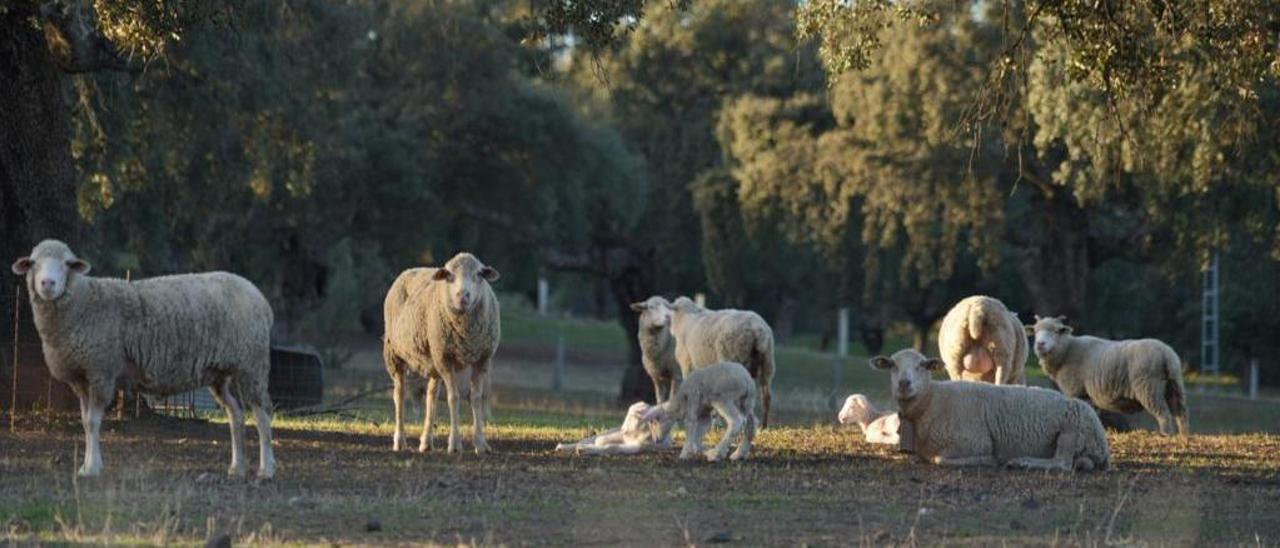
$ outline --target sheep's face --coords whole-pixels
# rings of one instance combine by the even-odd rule
[[[873,409],[868,399],[864,395],[858,394],[854,394],[847,397],[838,415],[838,420],[840,424],[848,425],[851,424],[864,424],[868,422],[872,413]]]
[[[671,303],[659,296],[654,296],[644,301],[633,303],[631,307],[633,311],[639,312],[639,325],[641,330],[656,333],[663,331],[670,327],[672,312]]]
[[[1043,318],[1036,316],[1036,323],[1032,326],[1026,326],[1027,336],[1034,336],[1034,351],[1038,357],[1051,355],[1062,346],[1064,340],[1072,334],[1072,328],[1065,323],[1065,316],[1049,318]]]
[[[480,262],[475,256],[464,252],[453,257],[444,267],[437,269],[433,276],[433,280],[447,284],[447,289],[449,308],[457,313],[466,313],[472,310],[481,297],[481,292],[485,284],[498,280],[500,276],[498,271]]]
[[[906,349],[895,353],[892,357],[876,356],[870,360],[870,365],[876,369],[891,371],[891,388],[893,396],[900,401],[910,400],[924,393],[928,388],[932,372],[944,368],[941,360],[934,358],[927,358],[914,350]]]
[[[57,240],[45,240],[35,247],[30,256],[19,258],[12,266],[12,271],[16,274],[26,277],[28,289],[35,296],[46,301],[54,301],[61,297],[66,291],[71,276],[87,274],[90,270],[89,263],[77,258],[67,245]]]
[[[642,401],[632,404],[628,409],[625,418],[620,430],[625,434],[630,434],[642,432],[645,426],[644,419],[644,415],[651,407],[646,403]]]

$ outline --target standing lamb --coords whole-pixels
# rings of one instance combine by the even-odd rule
[[[644,301],[631,304],[631,309],[639,314],[639,323],[637,336],[642,355],[642,365],[654,384],[656,404],[660,404],[676,394],[682,376],[680,366],[675,357],[675,342],[670,330],[671,315],[667,312],[672,304],[658,295]]]
[[[667,435],[676,420],[683,419],[686,429],[686,438],[680,459],[695,458],[700,452],[711,462],[722,460],[727,456],[732,460],[747,459],[756,433],[756,418],[754,412],[756,393],[755,383],[745,368],[740,363],[722,362],[703,367],[687,375],[674,397],[665,403],[651,408],[643,415],[642,424],[655,422],[661,425],[659,439],[667,439]],[[725,420],[727,429],[723,438],[714,449],[703,450],[703,441],[711,425],[711,411],[716,412]],[[730,445],[741,435],[741,442],[730,457]]]
[[[675,355],[685,379],[696,369],[721,362],[736,362],[744,365],[758,386],[763,408],[762,427],[767,427],[770,415],[771,401],[770,387],[775,368],[773,332],[767,323],[755,312],[727,309],[714,311],[705,309],[686,297],[680,297],[668,306],[660,306],[663,313],[670,315],[671,332],[676,342]]]
[[[951,380],[982,381],[999,385],[1010,384],[1025,385],[1024,367],[1028,356],[1028,345],[1019,320],[999,300],[984,296],[972,296],[962,300],[949,311],[942,321],[938,337],[941,358],[946,363],[946,370]]]
[[[462,448],[458,417],[460,398],[456,374],[470,368],[470,401],[473,418],[473,443],[476,454],[490,452],[484,433],[490,387],[488,376],[492,357],[498,347],[500,336],[499,303],[489,283],[499,279],[498,271],[482,263],[470,253],[458,253],[441,268],[415,268],[404,271],[392,285],[384,302],[386,329],[384,340],[384,361],[392,379],[395,420],[393,450],[404,448],[403,405],[406,372],[411,372],[427,378],[424,406],[425,412],[424,428],[418,450],[425,453],[434,447],[431,433],[438,382],[444,381],[450,417],[447,453],[461,452]]]
[[[1156,418],[1161,434],[1172,434],[1175,420],[1179,434],[1189,434],[1189,424],[1180,360],[1175,350],[1157,339],[1145,339],[1113,341],[1090,336],[1073,336],[1071,327],[1065,324],[1065,317],[1043,318],[1036,316],[1035,326],[1026,326],[1026,334],[1035,338],[1035,352],[1045,372],[1066,395],[1088,400],[1100,409],[1122,413],[1145,410]]]
[[[260,448],[258,477],[268,479],[274,475],[276,464],[272,448],[272,405],[268,390],[273,313],[266,299],[252,283],[234,274],[219,272],[168,276],[134,281],[89,277],[90,263],[76,257],[66,243],[47,239],[36,246],[29,257],[20,258],[11,266],[14,273],[24,276],[47,364],[53,377],[69,384],[79,398],[86,441],[84,462],[78,474],[95,477],[104,469],[99,435],[103,414],[118,388],[163,396],[207,386],[229,416],[232,452],[230,475],[245,475],[243,402],[251,407],[256,417]]]
[[[914,450],[921,459],[945,466],[989,466],[1000,465],[1063,471],[1105,469],[1109,466],[1109,448],[1104,430],[1095,412],[1085,403],[1056,392],[1040,388],[957,381],[932,381],[930,372],[943,368],[941,360],[927,358],[914,350],[906,349],[895,353],[892,358],[877,356],[869,361],[873,368],[892,371],[891,386],[902,420],[914,424]]]

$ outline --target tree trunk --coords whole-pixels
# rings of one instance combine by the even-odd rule
[[[1084,319],[1089,268],[1088,240],[1089,222],[1086,213],[1060,188],[1051,195],[1036,192],[1031,199],[1031,211],[1026,220],[1015,227],[1020,233],[1013,239],[1021,250],[1017,263],[1018,271],[1031,299],[1035,314],[1042,316],[1066,316],[1073,325],[1079,326]]]
[[[654,293],[652,272],[643,260],[628,259],[621,268],[609,268],[608,277],[609,287],[617,307],[618,319],[626,335],[628,354],[628,358],[619,395],[619,402],[625,404],[637,401],[655,401],[652,381],[644,370],[641,360],[641,352],[637,337],[639,326],[637,314],[630,309],[630,304],[647,299]]]
[[[787,344],[794,331],[795,318],[799,308],[799,301],[784,291],[778,296],[778,302],[771,326],[774,336],[775,344],[779,346]]]
[[[43,33],[31,25],[23,10],[10,9],[0,13],[0,171],[0,257],[6,263],[27,254],[37,240],[48,238],[62,239],[74,247],[79,243],[80,221],[77,209],[76,181],[69,143],[69,116],[62,89],[63,74],[51,56]]]

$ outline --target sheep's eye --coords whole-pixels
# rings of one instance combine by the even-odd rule
[[[1058,334],[1063,335],[1067,333],[1067,328],[1065,327],[1059,327],[1055,330]]]

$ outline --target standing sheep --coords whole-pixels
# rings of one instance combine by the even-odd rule
[[[431,432],[438,381],[444,381],[450,417],[450,429],[447,453],[462,451],[458,419],[460,396],[456,375],[464,369],[470,369],[470,401],[473,418],[473,443],[476,455],[491,451],[484,436],[489,393],[489,368],[500,339],[499,303],[489,283],[499,279],[498,271],[482,263],[470,253],[458,253],[441,268],[415,268],[404,271],[391,286],[384,302],[386,332],[384,338],[384,360],[393,384],[395,423],[393,450],[399,451],[404,445],[403,406],[406,373],[411,372],[427,378],[424,427],[418,450],[425,453],[433,447]]]
[[[1104,430],[1095,412],[1085,403],[1056,392],[1039,388],[956,381],[932,381],[931,372],[944,367],[939,359],[928,359],[912,349],[896,352],[891,358],[876,356],[869,361],[873,368],[891,371],[891,389],[898,402],[900,417],[914,425],[914,450],[921,459],[944,466],[989,466],[1000,465],[1039,469],[1055,469],[1063,471],[1105,469],[1109,466],[1109,448]]]
[[[676,420],[683,419],[686,429],[686,438],[680,458],[689,459],[703,453],[709,461],[723,460],[727,455],[732,460],[747,459],[756,433],[756,419],[754,411],[756,396],[756,385],[746,369],[740,363],[722,362],[703,367],[687,375],[676,394],[666,403],[652,407],[642,416],[642,425],[656,422],[661,426],[659,439],[667,439],[671,428]],[[726,433],[715,449],[703,450],[703,441],[711,425],[711,414],[714,410],[726,421]],[[730,457],[729,452],[732,442],[741,436],[741,442]]]
[[[1122,413],[1145,410],[1156,418],[1161,434],[1172,434],[1175,420],[1179,434],[1190,433],[1180,360],[1175,350],[1157,339],[1145,339],[1113,341],[1090,336],[1073,336],[1071,327],[1065,325],[1065,317],[1043,318],[1036,316],[1035,326],[1026,326],[1026,334],[1035,338],[1035,352],[1045,372],[1066,395],[1088,400],[1100,409]]]
[[[163,396],[207,386],[229,416],[232,452],[230,475],[245,475],[243,402],[251,407],[256,417],[260,448],[258,478],[272,478],[277,467],[272,448],[271,409],[268,382],[273,314],[269,304],[253,283],[233,274],[222,272],[168,276],[134,281],[89,277],[90,263],[76,257],[66,243],[47,239],[36,246],[29,257],[19,258],[12,266],[13,273],[24,276],[50,375],[70,385],[79,398],[86,441],[84,462],[78,474],[95,477],[104,469],[99,436],[104,411],[119,388]]]
[[[999,385],[1010,384],[1025,385],[1024,367],[1028,356],[1027,340],[1022,330],[1022,323],[999,300],[984,296],[972,296],[962,300],[949,311],[942,321],[938,337],[941,358],[946,363],[946,370],[951,380],[982,381]]]
[[[661,404],[674,395],[679,386],[682,374],[675,356],[675,341],[671,334],[670,327],[671,314],[667,313],[672,304],[658,295],[644,301],[631,304],[631,309],[639,314],[639,324],[637,336],[642,355],[642,365],[654,384],[656,404]]]
[[[671,332],[676,342],[675,355],[685,379],[696,369],[721,362],[735,362],[744,365],[758,386],[763,408],[762,427],[767,427],[771,408],[771,383],[775,368],[773,332],[767,323],[755,312],[727,309],[714,311],[705,309],[686,297],[680,297],[668,306],[661,306],[662,313],[670,315]]]

